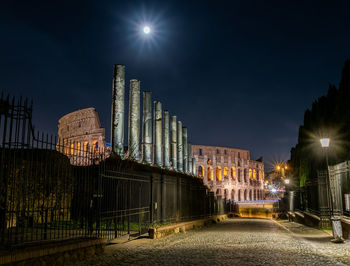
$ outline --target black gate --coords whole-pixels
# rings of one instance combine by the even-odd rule
[[[127,235],[129,238],[137,236],[147,232],[150,222],[150,200],[151,196],[150,177],[138,174],[121,173],[116,171],[106,170],[100,174],[99,194],[95,196],[96,203],[99,205],[100,215],[100,232],[101,236],[110,240]]]

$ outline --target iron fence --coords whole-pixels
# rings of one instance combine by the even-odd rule
[[[32,123],[32,104],[26,99],[4,98],[1,94],[0,102],[0,247],[7,248],[27,244],[36,244],[42,242],[67,240],[65,239],[100,237],[111,240],[124,235],[136,236],[146,232],[151,224],[163,224],[201,218],[227,212],[232,208],[231,204],[209,192],[200,179],[174,172],[122,160],[115,157],[110,157],[108,152],[84,145],[44,134],[35,133]]]

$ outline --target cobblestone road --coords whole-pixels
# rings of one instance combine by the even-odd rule
[[[142,239],[132,241],[122,244],[109,245],[104,254],[81,263],[80,265],[196,265],[350,265],[350,243],[340,244],[329,243],[330,236],[325,232],[285,221],[275,222],[271,220],[255,219],[241,219],[237,218],[227,220],[221,223],[212,225],[201,229],[193,230],[166,237],[158,240]]]

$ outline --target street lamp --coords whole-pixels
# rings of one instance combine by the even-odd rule
[[[321,138],[320,141],[322,148],[328,148],[329,147],[330,139],[328,138]]]
[[[339,217],[334,217],[333,214],[333,196],[331,192],[330,185],[329,169],[328,156],[328,148],[330,143],[330,139],[328,138],[321,138],[320,141],[322,149],[325,151],[326,160],[327,172],[327,184],[328,188],[327,188],[329,195],[329,204],[331,208],[330,215],[330,219],[332,223],[333,237],[332,242],[337,243],[343,243],[344,241],[342,237],[342,229]]]

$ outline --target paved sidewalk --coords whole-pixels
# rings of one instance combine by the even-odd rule
[[[345,265],[350,265],[350,241],[348,240],[341,244],[335,244],[330,242],[332,238],[332,231],[330,230],[324,231],[309,227],[298,223],[290,222],[284,220],[276,222],[281,226],[287,230],[296,238],[309,243],[312,248],[319,254],[326,255],[335,258],[339,261],[342,261]]]
[[[175,235],[156,240],[146,239],[140,239],[121,244],[111,245],[106,248],[105,254],[80,263],[79,265],[350,265],[350,243],[340,244],[334,244],[330,242],[331,237],[325,232],[287,221],[276,222],[271,220],[257,219],[244,219],[236,218],[226,220],[221,223]]]

